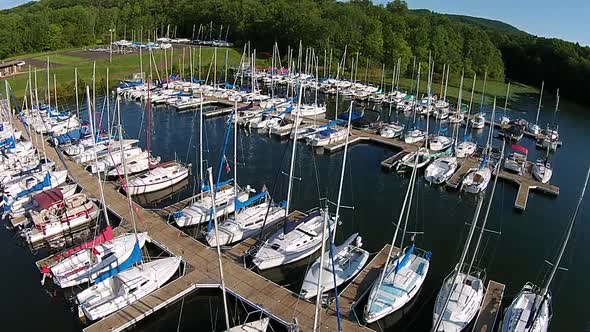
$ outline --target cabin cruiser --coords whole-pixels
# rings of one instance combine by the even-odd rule
[[[418,129],[415,129],[405,133],[404,139],[405,143],[412,144],[414,144],[420,142],[424,140],[427,134],[423,131]]]
[[[543,183],[548,183],[550,180],[552,176],[552,169],[551,164],[546,160],[544,160],[540,159],[542,160],[537,160],[537,162],[533,165],[532,169],[532,173],[534,177],[534,178]]]
[[[459,143],[455,149],[455,151],[457,158],[465,158],[470,156],[474,154],[477,148],[477,144],[474,142],[468,141],[464,141],[460,143]]]
[[[329,127],[316,133],[310,136],[306,136],[306,143],[314,147],[321,147],[343,141],[345,140],[348,134],[348,130],[346,128],[336,129]]]
[[[480,113],[480,114],[473,115],[475,116],[471,119],[471,126],[476,129],[483,129],[485,126],[485,118],[483,113]]]
[[[436,184],[441,184],[445,182],[454,174],[458,166],[457,157],[447,156],[438,158],[429,165],[428,166],[425,171],[425,178],[428,182]]]
[[[161,164],[145,173],[136,176],[129,179],[128,183],[122,183],[122,188],[131,195],[137,195],[156,191],[170,187],[180,182],[189,176],[189,168],[181,163],[174,161],[166,163]]]
[[[389,123],[384,125],[379,129],[379,135],[386,138],[393,138],[398,137],[402,134],[404,129],[404,125],[403,124],[393,123]]]
[[[446,136],[439,135],[434,137],[429,140],[429,146],[431,150],[436,152],[438,151],[442,151],[447,149],[453,145],[453,140],[450,138]]]

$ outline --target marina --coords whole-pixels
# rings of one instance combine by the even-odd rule
[[[38,100],[37,77],[30,74],[21,104],[8,81],[4,82],[7,99],[0,102],[0,185],[5,226],[0,235],[14,238],[8,244],[32,255],[43,285],[27,291],[43,291],[69,315],[73,325],[86,332],[159,329],[159,325],[191,330],[207,321],[212,330],[234,330],[253,326],[255,331],[320,331],[469,330],[487,332],[505,329],[506,324],[520,324],[522,315],[538,311],[533,322],[546,329],[553,315],[569,316],[561,297],[552,295],[566,292],[555,283],[562,259],[569,261],[579,250],[566,251],[583,202],[588,178],[566,176],[586,165],[580,140],[571,140],[567,127],[557,121],[561,96],[557,89],[552,123],[541,129],[539,117],[544,91],[542,87],[537,107],[526,94],[509,100],[510,83],[503,109],[498,106],[496,93],[485,99],[486,74],[478,113],[472,112],[476,75],[467,110],[463,106],[463,73],[457,100],[446,99],[450,68],[443,64],[439,95],[434,60],[414,62],[410,90],[399,88],[399,69],[393,68],[391,86],[385,84],[385,63],[380,85],[369,83],[369,59],[365,83],[353,74],[358,62],[351,54],[351,76],[319,79],[319,61],[309,48],[296,65],[289,53],[288,68],[275,69],[279,48],[274,44],[270,69],[257,66],[256,52],[245,46],[239,66],[228,69],[228,49],[218,78],[216,46],[212,54],[213,78],[195,79],[193,65],[195,48],[189,42],[178,43],[183,53],[181,74],[165,59],[166,79],[151,77],[152,61],[149,79],[141,72],[102,93],[75,80],[76,102],[58,107],[56,86],[52,94],[47,61],[47,95]],[[543,239],[566,232],[550,268],[543,267],[541,256],[556,250]],[[568,200],[577,203],[573,214],[558,211]],[[166,40],[158,40],[165,57],[173,52]],[[185,76],[185,47],[189,49],[190,78]],[[204,298],[209,303],[193,308],[191,301]]]

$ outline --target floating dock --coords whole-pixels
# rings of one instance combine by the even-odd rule
[[[488,284],[481,308],[475,322],[473,330],[475,332],[490,332],[495,330],[494,328],[499,316],[501,304],[503,297],[505,285],[492,280],[489,280]]]

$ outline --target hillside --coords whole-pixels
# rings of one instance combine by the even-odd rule
[[[260,52],[270,52],[276,41],[284,57],[288,48],[299,46],[313,48],[320,64],[325,61],[324,55],[333,50],[335,59],[340,59],[345,48],[349,57],[346,70],[350,70],[351,56],[359,52],[359,67],[379,67],[383,63],[389,71],[401,60],[401,67],[406,76],[411,76],[414,61],[424,64],[431,53],[436,66],[435,71],[440,73],[443,65],[450,66],[452,75],[456,78],[463,70],[468,77],[487,75],[490,80],[515,80],[537,86],[545,79],[547,93],[559,87],[565,96],[590,105],[590,96],[583,87],[590,86],[590,48],[557,39],[547,39],[530,35],[502,22],[467,16],[438,14],[425,10],[409,10],[405,1],[397,0],[379,6],[368,0],[353,0],[346,2],[334,0],[248,0],[236,1],[214,0],[77,0],[42,0],[0,12],[0,59],[22,54],[71,48],[108,43],[111,29],[115,28],[114,39],[141,35],[143,41],[166,34],[166,27],[170,27],[179,36],[191,37],[194,30],[201,30],[204,38],[226,34],[220,29],[229,27],[229,39],[239,47],[249,41]]]

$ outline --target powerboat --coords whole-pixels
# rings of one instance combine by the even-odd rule
[[[428,182],[436,184],[441,184],[445,182],[454,174],[458,166],[457,157],[447,156],[438,158],[431,163],[425,170],[425,178]]]

